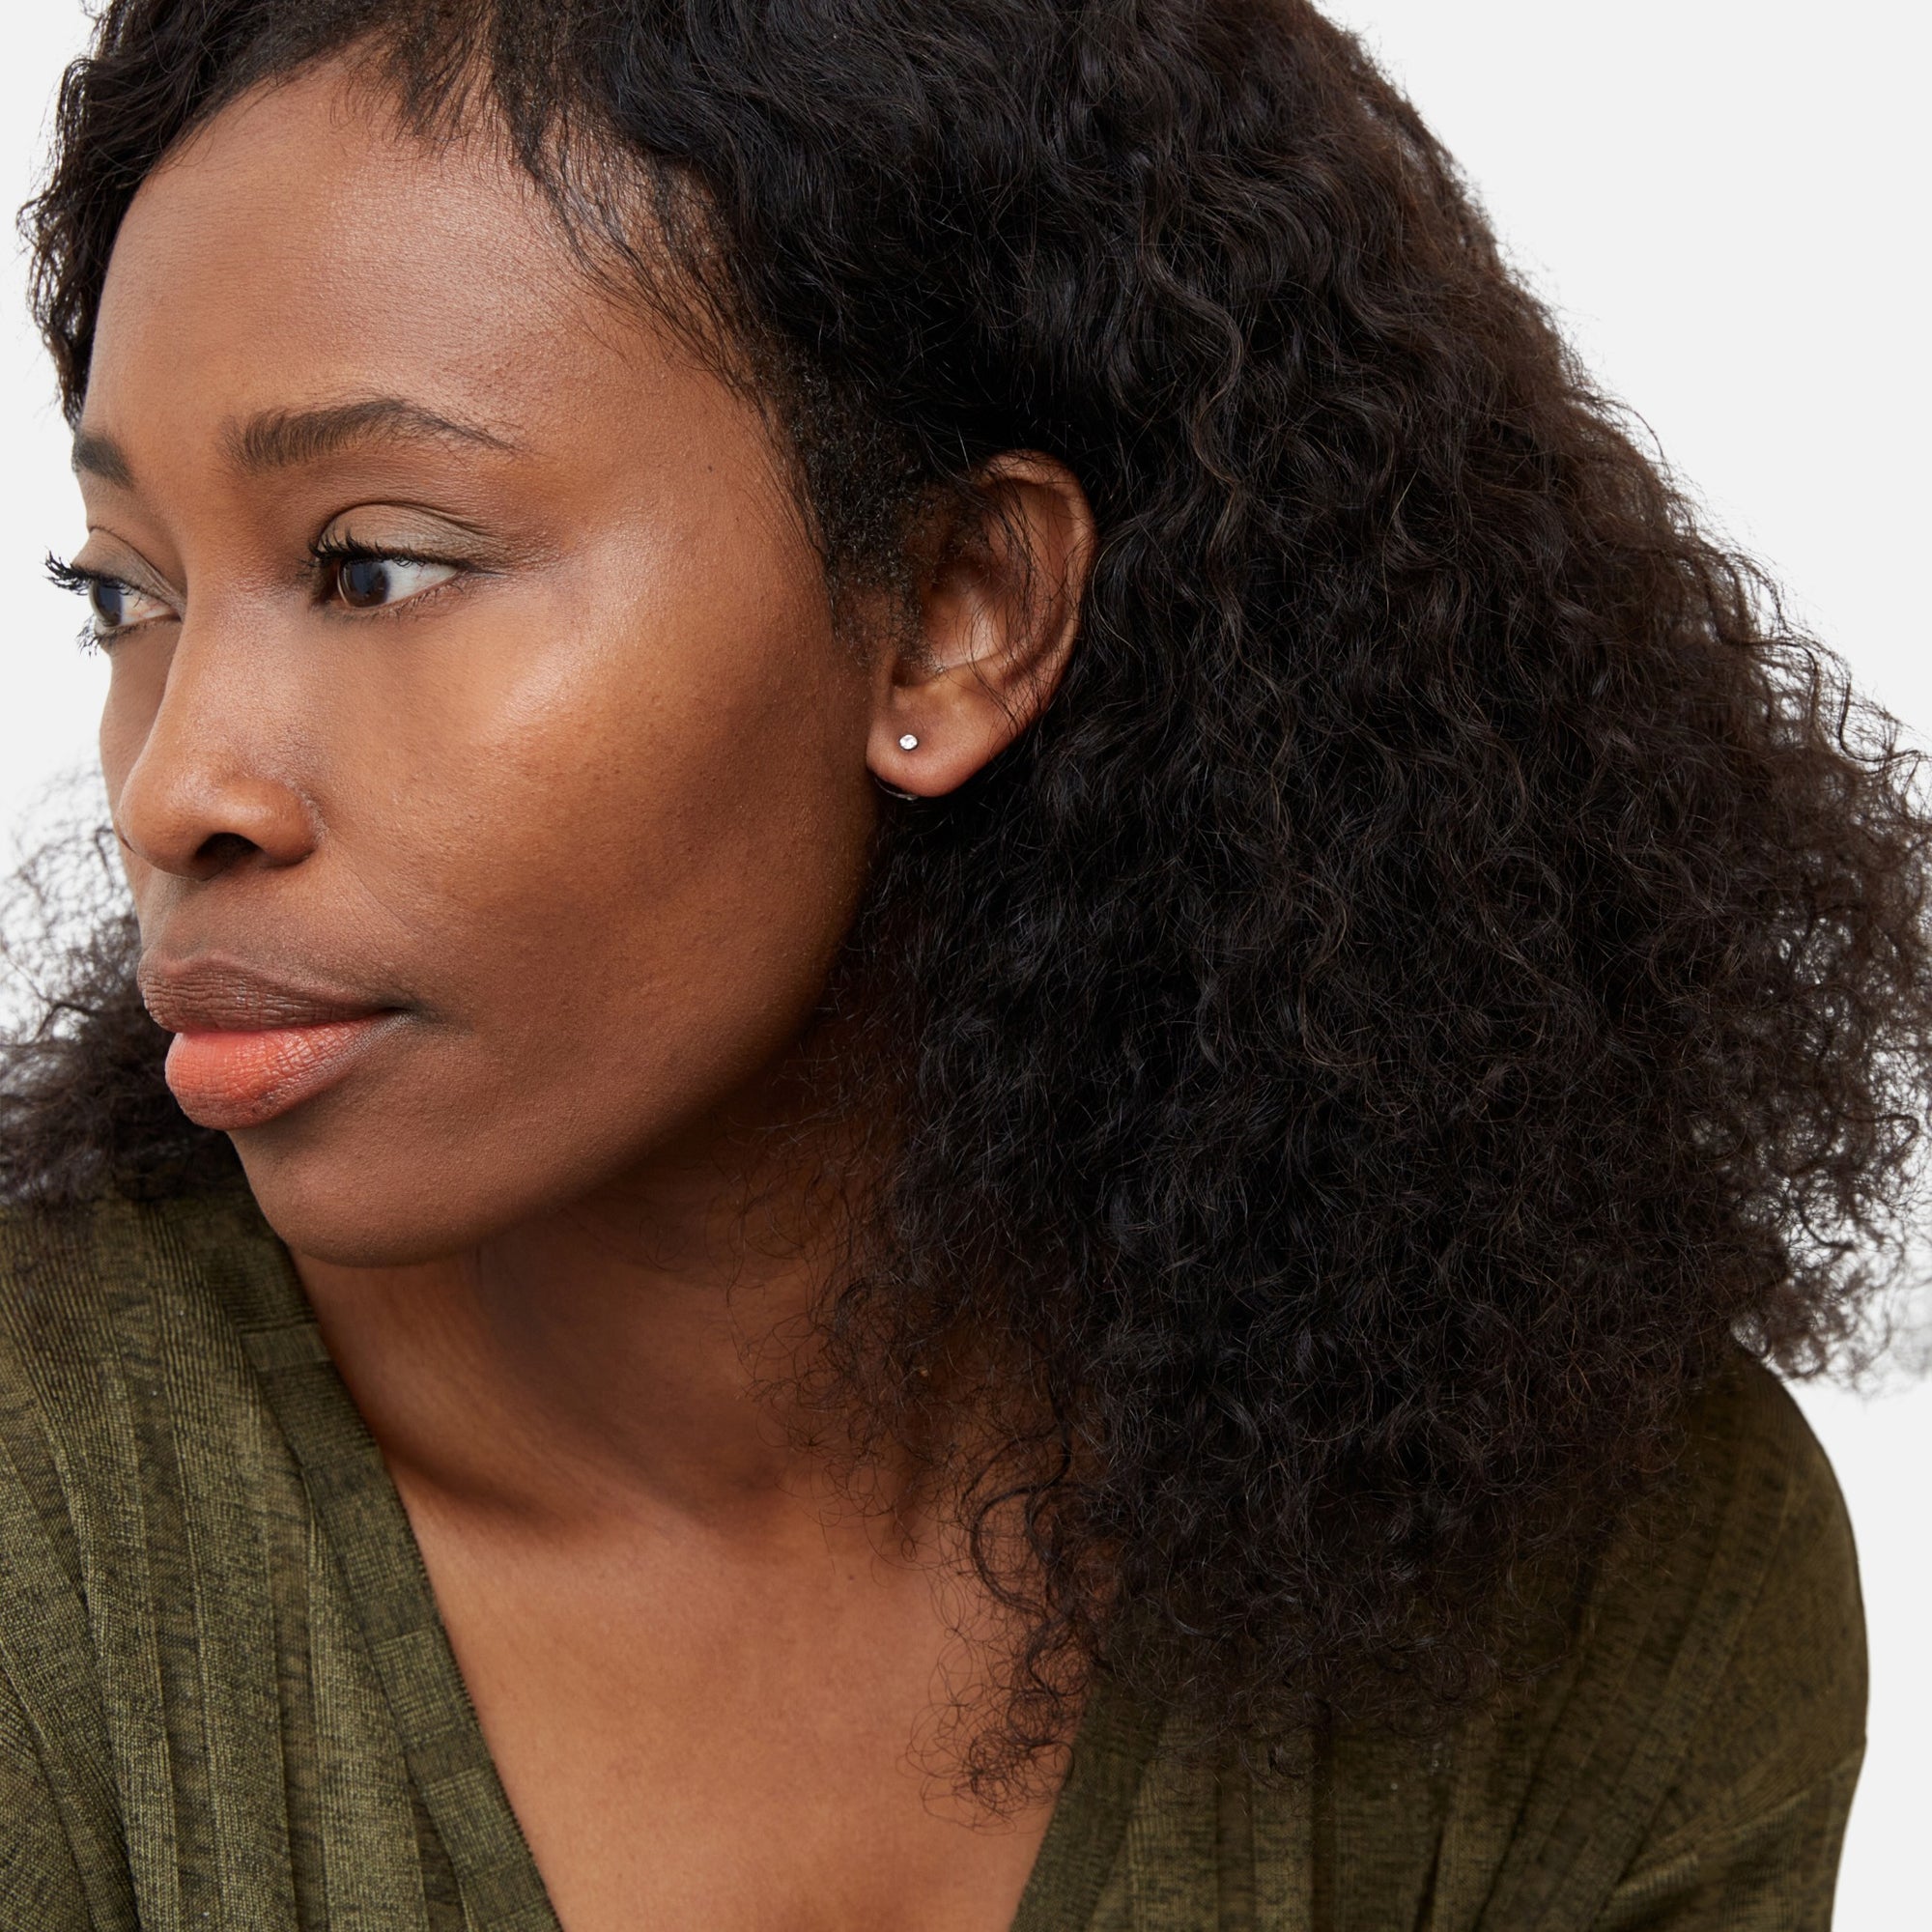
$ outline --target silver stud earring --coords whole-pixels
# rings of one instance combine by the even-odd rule
[[[911,752],[917,749],[920,741],[915,734],[909,732],[900,736],[897,742],[900,749],[906,752]]]

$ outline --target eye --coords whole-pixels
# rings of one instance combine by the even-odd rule
[[[324,556],[328,592],[350,610],[376,610],[399,604],[452,580],[460,573],[457,565],[417,558],[355,552]]]
[[[113,576],[49,560],[48,573],[54,582],[86,598],[91,615],[83,639],[101,643],[151,622],[174,618],[178,613],[166,601]]]
[[[118,580],[102,577],[91,581],[88,593],[93,629],[97,638],[104,639],[144,624],[174,616],[174,611],[159,599]]]

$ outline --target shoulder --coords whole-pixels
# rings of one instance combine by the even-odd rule
[[[264,1263],[276,1253],[276,1243],[244,1190],[225,1189],[142,1204],[113,1197],[56,1208],[0,1206],[0,1378],[69,1360],[120,1351],[132,1330],[159,1321],[219,1327],[231,1318],[235,1287],[262,1275]]]
[[[1577,1625],[1570,1699],[1613,1690],[1630,1725],[1643,1725],[1655,1747],[1674,1752],[1674,1783],[1652,1826],[1667,1828],[1672,1809],[1698,1785],[1723,1789],[1737,1806],[1834,1764],[1861,1742],[1865,1691],[1862,1609],[1850,1519],[1828,1460],[1793,1399],[1774,1375],[1741,1353],[1732,1359],[1694,1404],[1687,1419],[1684,1450],[1676,1469],[1615,1537],[1596,1569]]]
[[[1866,1690],[1863,1618],[1850,1520],[1828,1461],[1796,1405],[1773,1374],[1739,1354],[1692,1406],[1679,1468],[1610,1545],[1588,1591],[1566,1665],[1497,1724],[1471,1726],[1460,1786],[1465,1814],[1448,1825],[1494,1843],[1494,1893],[1509,1909],[1480,1921],[1558,1926],[1791,1927],[1828,1924],[1838,1845],[1862,1748]]]
[[[227,1483],[242,1437],[259,1435],[260,1399],[237,1318],[252,1304],[285,1292],[286,1263],[245,1195],[221,1193],[143,1205],[111,1199],[50,1210],[0,1209],[0,1562],[15,1579],[25,1571],[25,1544],[49,1544],[61,1569],[84,1588],[94,1571],[110,1572],[113,1542],[126,1522],[147,1520],[183,1486]]]
[[[1677,1479],[1631,1527],[1607,1560],[1592,1606],[1592,1639],[1615,1643],[1639,1624],[1670,1641],[1670,1681],[1658,1683],[1657,1695],[1685,1728],[1687,1777],[1714,1748],[1730,1759],[1705,1767],[1744,1805],[1768,1785],[1826,1769],[1862,1740],[1865,1688],[1862,1605],[1851,1521],[1829,1461],[1795,1402],[1776,1378],[1755,1362],[1739,1357],[1705,1394],[1690,1418],[1687,1449]]]
[[[281,1789],[274,1707],[288,1642],[312,1643],[302,1578],[312,1536],[300,1475],[271,1412],[256,1364],[261,1340],[304,1312],[287,1259],[245,1197],[223,1195],[0,1213],[0,1907],[13,1872],[36,1925],[130,1926],[182,1917],[177,1884],[213,1885],[198,1863],[180,1858],[181,1833],[215,1831],[210,1795],[222,1777],[221,1818],[280,1830],[266,1795]],[[236,1861],[274,1883],[274,1844]]]
[[[1862,1747],[1865,1699],[1864,1628],[1850,1522],[1830,1464],[1797,1406],[1774,1375],[1738,1355],[1692,1405],[1678,1467],[1609,1543],[1565,1619],[1570,1634],[1561,1658],[1433,1747],[1390,1737],[1337,1739],[1311,1853],[1317,1891],[1334,1892],[1336,1923],[1409,1922],[1428,1899],[1439,1926],[1604,1932],[1624,1924],[1682,1932],[1826,1925],[1838,1845]]]
[[[1656,1525],[1638,1523],[1604,1583],[1600,1616],[1626,1625],[1660,1614],[1671,1640],[1669,1668],[1653,1667],[1652,1719],[1672,1745],[1674,1770],[1646,1832],[1645,1857],[1655,1860],[1772,1814],[1824,1785],[1841,1786],[1846,1803],[1863,1745],[1867,1686],[1863,1613],[1852,1522],[1829,1461],[1795,1402],[1775,1377],[1754,1362],[1741,1361],[1709,1391],[1694,1416],[1679,1497],[1665,1498]]]

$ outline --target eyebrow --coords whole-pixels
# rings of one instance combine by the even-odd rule
[[[243,474],[254,475],[315,462],[360,442],[451,443],[510,454],[517,445],[483,426],[447,415],[403,398],[379,396],[299,411],[274,410],[227,426],[220,440],[231,465]],[[86,431],[76,433],[72,447],[73,469],[124,488],[132,487],[133,469],[122,447],[107,434]]]
[[[131,487],[132,479],[131,468],[120,447],[110,437],[97,432],[79,431],[74,436],[71,450],[71,466],[76,474],[88,474],[121,487]]]
[[[447,416],[402,398],[381,396],[298,412],[267,412],[225,431],[222,440],[231,462],[244,473],[257,474],[316,461],[361,441],[443,442],[508,452],[516,445],[481,425]]]

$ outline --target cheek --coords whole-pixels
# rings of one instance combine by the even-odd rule
[[[723,1104],[785,1048],[813,1007],[861,890],[874,810],[863,757],[868,714],[864,675],[832,633],[821,601],[744,572],[729,589],[715,569],[688,592],[678,578],[578,569],[567,582],[479,600],[465,621],[461,660],[379,679],[384,698],[351,741],[366,748],[338,784],[340,843],[417,969],[412,976],[441,1023],[421,1058],[409,1120],[414,1159],[440,1144],[461,1175],[502,1195],[501,1164],[550,1160],[552,1185],[564,1192]]]
[[[124,786],[148,741],[165,691],[170,651],[165,639],[136,634],[115,645],[98,733],[99,759],[110,814],[118,833],[120,803]],[[120,847],[121,862],[134,900],[137,917],[146,918],[154,872],[124,842]]]
[[[102,706],[98,740],[100,765],[110,803],[118,799],[122,787],[147,741],[165,692],[169,653],[164,640],[136,633],[116,644],[110,662],[109,679]]]

